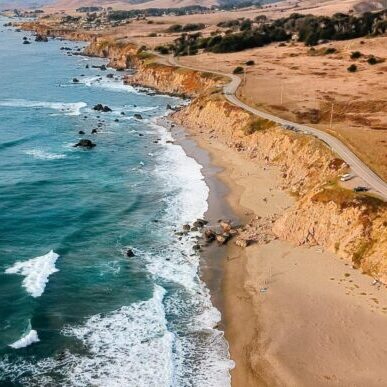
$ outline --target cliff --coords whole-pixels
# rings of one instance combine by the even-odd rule
[[[273,225],[273,231],[277,237],[299,245],[320,245],[339,256],[352,261],[353,265],[383,282],[387,283],[387,203],[366,194],[361,195],[340,187],[338,183],[338,175],[346,171],[347,165],[321,142],[313,137],[287,131],[269,122],[255,117],[224,100],[219,93],[196,99],[191,105],[174,114],[174,118],[182,124],[195,128],[223,142],[233,149],[254,160],[258,160],[279,167],[282,172],[280,185],[291,192],[297,199],[294,205],[278,217]]]

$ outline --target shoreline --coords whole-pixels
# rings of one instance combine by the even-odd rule
[[[202,277],[211,290],[211,298],[222,313],[222,323],[230,349],[231,357],[237,364],[235,369],[231,371],[233,386],[328,385],[360,386],[381,381],[387,383],[386,371],[382,368],[385,358],[379,339],[385,334],[387,303],[386,294],[374,294],[375,290],[370,283],[371,279],[350,268],[347,263],[331,253],[327,253],[320,247],[297,247],[286,242],[273,241],[266,245],[253,245],[244,250],[235,246],[232,242],[225,248],[214,248],[218,256],[214,259],[203,254],[200,267]],[[288,194],[278,188],[278,168],[250,161],[221,142],[215,144],[203,134],[196,133],[195,129],[185,128],[187,132],[184,151],[192,147],[191,154],[202,153],[194,147],[206,150],[209,171],[206,177],[210,182],[215,175],[223,187],[218,193],[214,188],[221,185],[214,184],[210,192],[209,208],[216,213],[226,202],[233,214],[245,222],[254,215],[264,216],[276,214],[291,205],[292,199]],[[308,348],[303,348],[300,343],[308,342]],[[358,371],[364,368],[369,371],[365,374]],[[348,304],[348,296],[355,297]],[[198,160],[205,170],[207,165]],[[194,138],[196,146],[189,144]]]
[[[352,268],[349,263],[318,246],[310,247],[299,247],[283,241],[276,240],[263,245],[256,244],[243,249],[231,242],[225,247],[212,247],[203,252],[200,267],[202,278],[209,288],[214,305],[222,314],[221,327],[228,343],[231,358],[237,365],[230,371],[232,387],[293,385],[302,386],[362,386],[367,382],[379,385],[377,381],[387,382],[387,372],[383,367],[385,359],[384,350],[380,343],[387,321],[387,296],[382,288],[373,287],[371,278]],[[225,217],[222,212],[225,208],[234,215],[234,219],[245,223],[255,215],[266,216],[285,210],[295,200],[278,186],[280,171],[275,167],[247,159],[220,142],[211,141],[205,134],[199,133],[194,129],[177,124],[172,130],[173,136],[189,156],[194,157],[202,166],[206,182],[210,181],[209,220]],[[365,375],[360,370],[364,367],[372,371]],[[302,346],[303,341],[308,342],[308,348]]]

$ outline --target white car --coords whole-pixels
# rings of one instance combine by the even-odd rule
[[[343,182],[350,180],[354,177],[353,175],[348,173],[349,174],[345,174],[341,176],[340,180]]]

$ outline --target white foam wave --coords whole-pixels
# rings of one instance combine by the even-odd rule
[[[174,332],[180,332],[175,340],[174,362],[175,366],[175,381],[177,386],[193,385],[209,387],[222,387],[230,385],[230,377],[229,370],[235,365],[229,358],[228,345],[221,332],[215,328],[221,317],[220,312],[212,305],[209,290],[201,280],[199,274],[199,256],[194,254],[193,247],[196,235],[192,234],[171,242],[167,248],[163,247],[160,251],[145,251],[139,254],[146,262],[148,271],[152,273],[155,279],[179,284],[181,291],[173,291],[166,299],[164,303],[168,316],[175,316],[169,320],[172,325],[170,329]],[[166,142],[174,139],[169,131],[153,122],[151,126],[157,133],[164,145],[163,151],[158,154],[158,164],[154,169],[155,177],[163,182],[166,192],[168,210],[163,218],[163,222],[170,225],[171,233],[175,227],[181,228],[183,224],[192,222],[203,217],[208,208],[207,202],[209,190],[201,171],[202,167],[195,159],[187,156],[184,150],[180,145]],[[165,233],[164,227],[161,232]]]
[[[34,258],[27,261],[17,262],[11,267],[5,270],[5,273],[10,274],[19,274],[25,277],[23,280],[22,285],[32,297],[36,298],[43,294],[45,287],[48,282],[48,277],[59,270],[55,268],[55,263],[59,256],[52,250],[45,255]]]
[[[43,108],[50,109],[62,112],[66,115],[72,116],[76,116],[81,114],[81,109],[87,106],[87,104],[83,102],[73,103],[54,102],[32,101],[27,100],[23,99],[10,99],[6,100],[0,101],[0,106],[8,107],[23,108],[23,107],[28,108]]]
[[[38,337],[37,331],[35,330],[30,329],[30,331],[25,335],[17,341],[11,344],[10,343],[10,347],[15,348],[13,349],[18,349],[26,347],[32,344],[40,341]]]
[[[167,329],[164,309],[162,303],[165,291],[162,287],[156,285],[153,296],[150,300],[136,303],[122,308],[106,315],[95,315],[88,319],[83,325],[76,327],[68,327],[62,332],[68,336],[72,336],[82,341],[90,353],[90,357],[83,357],[72,367],[68,377],[71,385],[76,386],[92,385],[97,386],[121,386],[125,385],[134,387],[151,386],[171,386],[173,374],[172,351],[173,335]]]
[[[87,86],[92,87],[96,87],[101,88],[107,90],[118,92],[122,92],[134,94],[141,94],[141,92],[134,87],[124,84],[122,80],[109,79],[104,77],[86,77],[82,79],[82,83]]]
[[[37,149],[32,149],[30,150],[26,150],[25,153],[34,157],[35,158],[43,160],[49,160],[62,159],[66,157],[66,155],[64,154],[56,154],[44,151],[45,150]]]

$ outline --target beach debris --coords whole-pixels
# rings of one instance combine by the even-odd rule
[[[86,139],[81,139],[78,143],[73,146],[76,147],[81,147],[90,149],[96,146],[97,145],[90,140]]]
[[[135,256],[135,255],[132,249],[130,248],[128,248],[126,252],[126,256],[130,258]]]
[[[93,110],[101,112],[111,112],[112,110],[111,108],[106,105],[105,106],[101,104],[98,104],[93,107]]]
[[[141,120],[143,119],[142,115],[138,113],[136,113],[132,116],[135,118]]]

